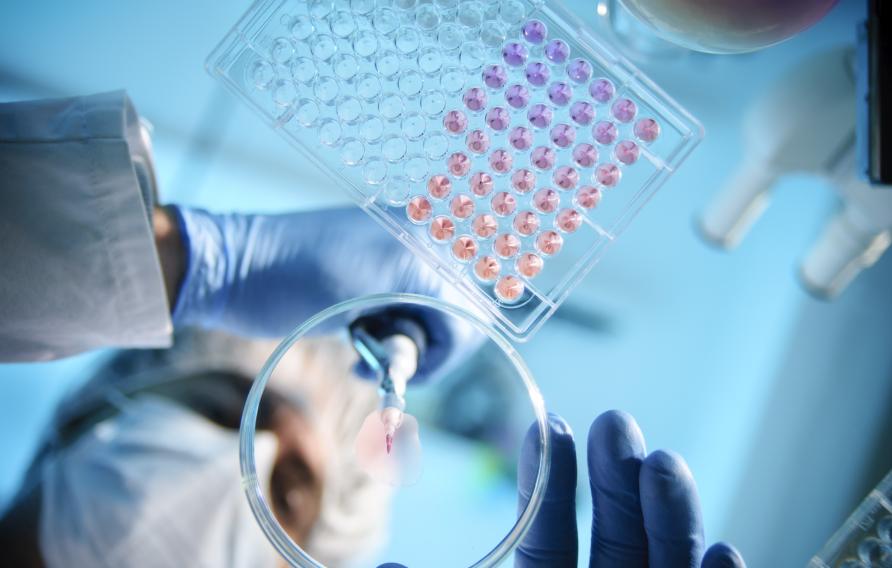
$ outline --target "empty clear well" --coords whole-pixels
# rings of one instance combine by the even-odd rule
[[[519,0],[481,1],[271,0],[255,4],[209,58],[208,67],[299,149],[323,166],[365,209],[456,284],[508,334],[518,340],[529,336],[554,310],[656,188],[672,173],[702,136],[698,123],[623,60],[619,59],[582,30],[573,29],[561,3],[538,4]]]

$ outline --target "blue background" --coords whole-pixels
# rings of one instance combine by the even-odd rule
[[[725,539],[738,544],[752,567],[803,565],[892,464],[892,254],[858,278],[835,303],[811,299],[798,284],[794,269],[838,203],[826,181],[805,175],[790,176],[777,185],[770,208],[738,249],[728,254],[705,245],[693,228],[696,216],[742,158],[741,116],[750,101],[804,57],[853,41],[858,2],[843,2],[822,23],[791,41],[750,56],[695,56],[641,65],[657,82],[705,124],[707,139],[645,209],[553,319],[521,351],[539,382],[549,408],[564,415],[581,437],[596,414],[611,407],[625,409],[637,417],[651,448],[671,448],[685,455],[699,483],[709,540]],[[130,2],[38,0],[4,3],[0,9],[0,101],[79,94],[126,88],[140,112],[154,123],[156,159],[163,199],[220,210],[265,211],[313,208],[347,202],[343,193],[304,170],[290,148],[203,72],[203,59],[247,5],[230,0]],[[92,353],[51,364],[0,365],[0,502],[14,489],[41,427],[58,397],[108,353]],[[579,497],[582,550],[590,522],[587,476],[581,471]],[[593,4],[573,0],[568,4],[593,26],[597,18]]]

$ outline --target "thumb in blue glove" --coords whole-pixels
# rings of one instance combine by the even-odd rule
[[[644,568],[745,568],[744,561],[732,546],[722,543],[715,544],[703,555],[703,531],[699,500],[692,474],[681,457],[671,452],[659,451],[647,455],[642,433],[630,415],[615,410],[600,415],[591,426],[588,439],[588,466],[593,502],[593,524],[589,565],[598,568]],[[515,554],[515,565],[522,568],[543,567],[573,567],[577,565],[578,545],[575,508],[576,456],[572,432],[566,422],[557,415],[549,415],[549,428],[552,444],[551,471],[541,509]],[[527,435],[522,449],[518,472],[519,510],[523,510],[528,503],[538,470],[539,448],[538,428],[534,424]]]

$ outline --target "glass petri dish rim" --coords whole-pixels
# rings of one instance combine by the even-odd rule
[[[410,304],[439,310],[464,320],[495,343],[508,357],[526,388],[538,427],[540,449],[538,472],[531,497],[527,505],[510,530],[492,550],[472,564],[469,568],[487,568],[496,566],[517,547],[527,532],[541,505],[549,475],[551,446],[548,433],[547,414],[542,396],[526,365],[509,341],[489,324],[464,309],[433,298],[414,294],[376,294],[344,301],[323,310],[301,324],[282,340],[267,360],[254,382],[247,398],[241,419],[239,453],[242,482],[251,510],[266,537],[289,564],[298,568],[327,568],[310,556],[290,538],[275,518],[263,495],[254,460],[254,441],[260,400],[273,371],[285,353],[314,327],[332,317],[351,311],[357,312],[395,304]]]

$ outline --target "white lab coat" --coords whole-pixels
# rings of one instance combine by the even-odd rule
[[[55,359],[98,347],[162,347],[170,344],[172,325],[151,227],[150,153],[140,134],[138,116],[124,91],[84,97],[0,104],[0,317],[0,361],[31,361]]]

